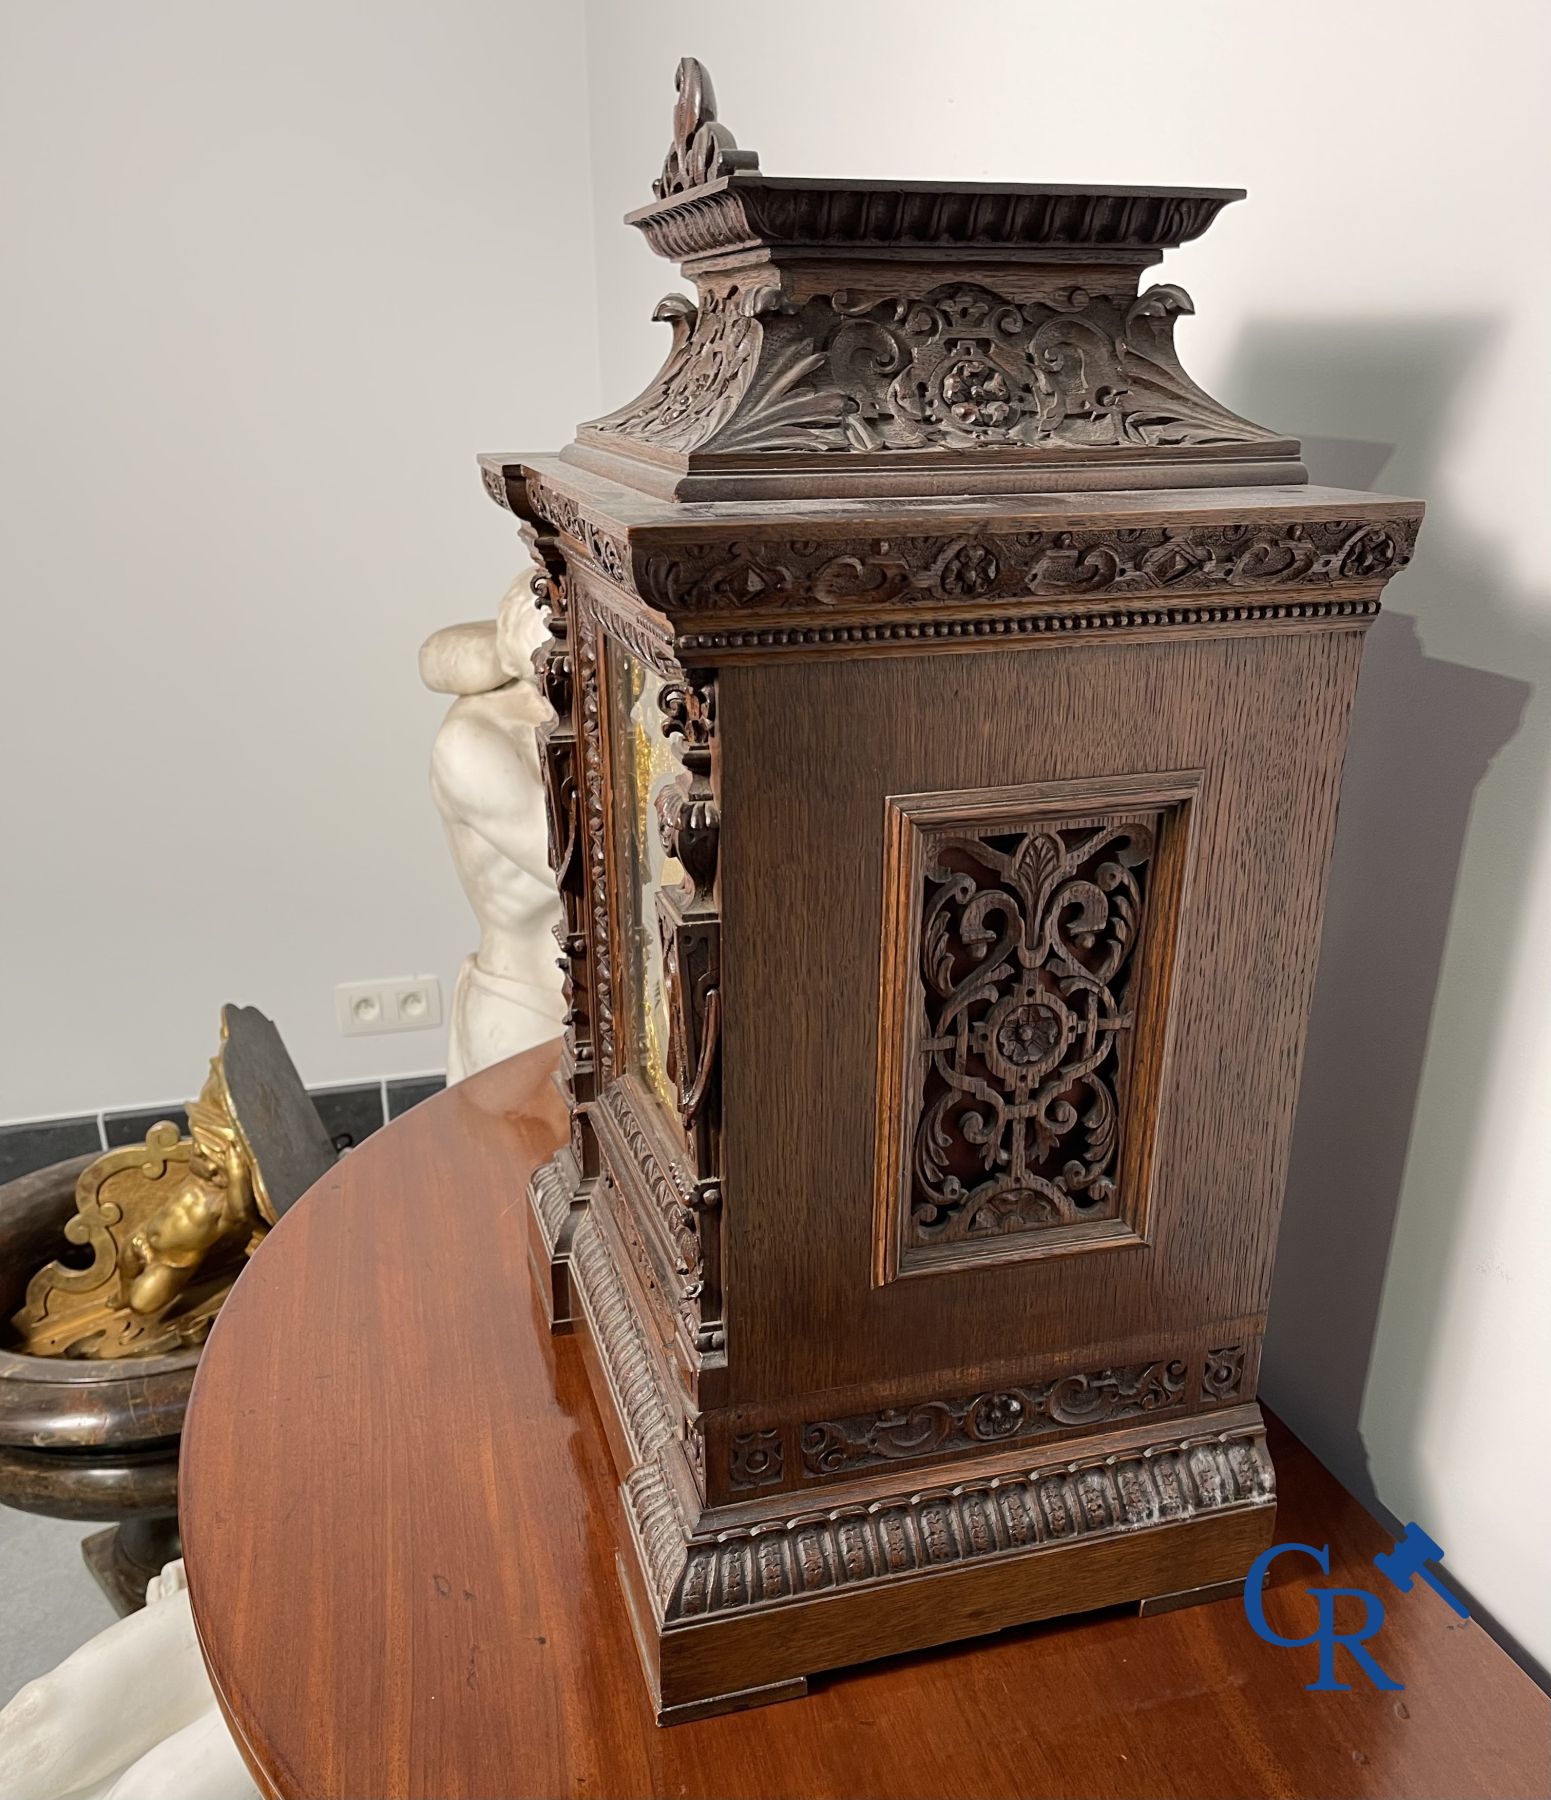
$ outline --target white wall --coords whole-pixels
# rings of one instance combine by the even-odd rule
[[[1439,0],[1306,0],[1296,9],[1226,0],[1083,7],[904,0],[784,0],[779,10],[592,2],[589,43],[605,401],[619,404],[645,382],[666,343],[649,310],[679,280],[617,218],[645,199],[667,143],[675,59],[694,53],[714,72],[723,117],[769,173],[1245,185],[1252,195],[1161,271],[1193,292],[1201,316],[1180,330],[1185,361],[1211,391],[1260,421],[1306,436],[1317,477],[1425,496],[1430,508],[1417,557],[1371,637],[1353,742],[1265,1370],[1266,1395],[1358,1491],[1431,1530],[1447,1550],[1446,1568],[1542,1662],[1551,1661],[1551,1560],[1542,1517],[1551,1478],[1546,1409],[1551,1024],[1548,1009],[1550,619],[1540,521],[1551,452],[1547,382],[1543,7],[1524,0],[1464,12]]]
[[[557,445],[598,403],[580,9],[512,0],[268,0],[258,7],[176,0],[4,0],[0,10],[0,408],[0,860],[0,1120],[177,1098],[196,1092],[228,997],[273,1014],[311,1084],[443,1068],[441,1032],[344,1040],[334,1026],[333,985],[340,980],[436,971],[445,987],[475,936],[427,791],[428,746],[445,703],[419,688],[415,652],[431,628],[491,613],[523,556],[513,524],[484,497],[473,459],[480,450]]]

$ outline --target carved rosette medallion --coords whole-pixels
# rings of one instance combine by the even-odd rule
[[[1020,807],[1012,789],[995,796],[992,812],[978,811],[974,796],[934,796],[890,803],[896,830],[889,904],[907,915],[910,967],[885,970],[880,1128],[896,1149],[880,1177],[881,1268],[884,1278],[996,1252],[1008,1240],[1038,1247],[1105,1233],[1133,1238],[1142,1195],[1123,1191],[1128,1148],[1135,1181],[1142,1167],[1127,1139],[1141,1129],[1133,1079],[1141,988],[1138,979],[1163,831],[1178,822],[1180,799],[1151,807],[1074,811],[1068,802],[1084,790],[1059,784]]]
[[[745,1490],[780,1483],[783,1473],[782,1437],[779,1430],[756,1430],[738,1434],[732,1438],[729,1485],[734,1490]]]
[[[1247,1355],[1247,1348],[1241,1344],[1208,1350],[1202,1378],[1202,1394],[1214,1402],[1225,1402],[1243,1398]]]

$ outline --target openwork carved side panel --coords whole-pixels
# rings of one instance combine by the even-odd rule
[[[1116,1214],[1117,1077],[1121,1037],[1135,1027],[1127,1002],[1130,973],[1155,846],[1156,819],[1049,820],[1003,833],[936,833],[928,841],[919,972],[926,999],[924,1094],[912,1144],[913,1185],[908,1237],[912,1244],[925,1245]]]
[[[991,1259],[1000,1260],[1139,1237],[1188,806],[1193,776],[1064,784],[891,799],[880,1053],[879,1279]]]

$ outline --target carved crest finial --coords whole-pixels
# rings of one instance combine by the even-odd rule
[[[660,200],[740,170],[758,170],[758,152],[739,148],[730,130],[717,119],[714,89],[709,73],[697,59],[682,58],[677,68],[673,142],[659,177],[653,182],[653,194]]]

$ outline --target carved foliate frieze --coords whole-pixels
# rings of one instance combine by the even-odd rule
[[[809,1478],[834,1476],[874,1465],[1003,1444],[1027,1437],[1166,1412],[1187,1404],[1187,1361],[1159,1359],[1093,1372],[1071,1374],[1033,1385],[1011,1386],[962,1397],[804,1425],[801,1434],[802,1467]]]
[[[1173,344],[1174,321],[1194,308],[1183,288],[1161,284],[1137,296],[1096,294],[1077,284],[1050,300],[1018,302],[978,284],[958,282],[913,299],[838,292],[795,306],[776,284],[708,287],[698,306],[678,294],[660,303],[655,316],[673,324],[674,340],[662,370],[641,397],[585,429],[678,453],[867,452],[1003,448],[1072,452],[1281,444],[1281,435],[1231,414],[1193,383],[1180,365]]]
[[[1172,951],[1171,920],[1184,801],[1080,809],[1082,784],[1050,784],[1042,788],[891,800],[886,916],[904,925],[907,960],[884,969],[880,1135],[887,1148],[878,1181],[882,1276],[959,1264],[964,1252],[983,1257],[1011,1238],[1030,1250],[1102,1234],[1133,1236],[1144,1196],[1124,1186],[1142,1182],[1144,1119],[1161,1015],[1136,1043],[1144,1002],[1138,970],[1148,940],[1156,993]],[[1158,866],[1164,832],[1175,841],[1165,869]]]
[[[882,1408],[788,1425],[756,1424],[732,1435],[727,1446],[728,1488],[782,1484],[784,1463],[789,1485],[838,1479],[888,1464],[917,1463],[1003,1449],[1023,1439],[1084,1433],[1144,1418],[1213,1409],[1250,1397],[1244,1380],[1250,1345],[1239,1341],[1224,1347],[1161,1352],[1099,1369],[1069,1369],[1031,1379],[1015,1379],[968,1392],[903,1401]],[[750,1478],[749,1459],[758,1448],[757,1480]]]
[[[506,487],[506,482],[500,470],[494,467],[482,466],[481,471],[482,484],[489,498],[504,510],[512,510]]]
[[[932,533],[926,535],[759,538],[721,536],[659,548],[633,544],[592,524],[575,501],[539,477],[529,477],[531,504],[617,584],[670,615],[803,612],[817,614],[948,607],[990,617],[1033,600],[1087,600],[1119,595],[1144,601],[1174,595],[1251,595],[1263,590],[1335,590],[1380,584],[1409,563],[1419,529],[1419,518],[1243,519],[1226,524]],[[1176,623],[1173,613],[1156,612],[1155,623]]]
[[[630,572],[634,589],[650,604],[676,614],[876,609],[949,604],[979,611],[989,603],[1118,595],[1137,597],[1353,586],[1381,581],[1405,565],[1415,545],[1416,520],[1374,523],[1345,519],[1095,530],[1047,530],[848,539],[716,540],[640,554]]]
[[[526,485],[530,504],[553,527],[567,536],[596,568],[610,580],[631,587],[628,546],[624,538],[598,524],[573,498],[531,474]]]
[[[606,1164],[604,1180],[612,1202],[611,1217],[619,1241],[627,1254],[652,1311],[659,1319],[672,1317],[677,1280],[665,1274],[660,1258],[660,1239],[653,1237],[650,1243],[643,1222],[627,1200],[619,1182],[614,1179],[614,1173]]]

